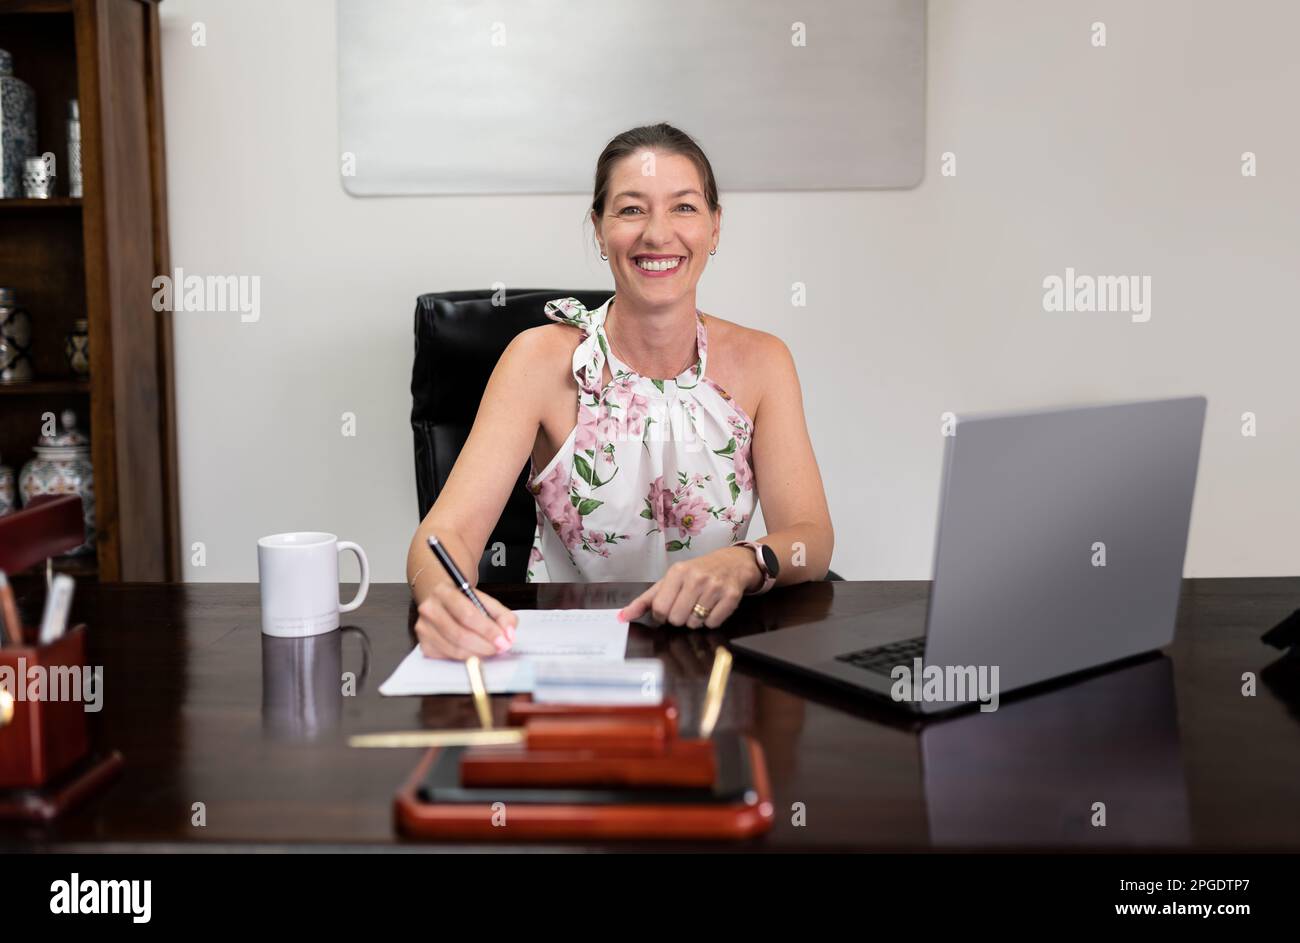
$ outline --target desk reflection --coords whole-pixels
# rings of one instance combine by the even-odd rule
[[[327,633],[303,638],[283,638],[262,635],[262,717],[264,738],[275,741],[310,742],[335,733],[341,725],[344,696],[354,696],[362,690],[368,671],[370,655],[369,639],[361,629],[349,625]],[[346,633],[355,633],[361,642],[361,665],[358,675],[345,675],[342,666],[342,638]]]
[[[1006,702],[995,712],[967,714],[928,726],[919,733],[926,805],[931,841],[936,845],[1132,845],[1180,846],[1190,843],[1188,802],[1170,659],[1158,657],[1020,700]],[[1105,826],[1093,825],[1095,803],[1104,803]]]

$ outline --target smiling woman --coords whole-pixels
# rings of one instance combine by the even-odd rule
[[[573,298],[558,298],[545,305],[553,324],[525,330],[508,345],[489,381],[473,427],[444,488],[412,540],[407,572],[419,610],[416,632],[427,655],[461,658],[505,651],[513,642],[514,616],[486,593],[477,592],[491,616],[480,613],[432,560],[426,537],[435,533],[466,573],[472,573],[524,460],[532,460],[528,485],[536,500],[538,524],[528,571],[529,581],[653,581],[652,587],[628,602],[621,618],[695,627],[716,627],[730,615],[743,595],[826,576],[834,536],[822,482],[806,427],[799,379],[787,346],[773,335],[705,314],[696,305],[696,287],[719,243],[722,209],[711,164],[694,140],[669,124],[627,130],[609,142],[597,162],[590,217],[602,258],[610,263],[616,291],[592,311]],[[745,540],[761,488],[768,533],[760,542]]]

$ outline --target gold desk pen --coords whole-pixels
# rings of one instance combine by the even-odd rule
[[[475,706],[481,726],[485,731],[493,728],[491,704],[487,691],[480,659],[476,656],[470,656],[465,662]]]
[[[359,748],[395,748],[467,746],[489,746],[519,744],[525,742],[525,732],[523,728],[503,728],[488,730],[432,730],[354,735],[348,738],[349,746]]]
[[[700,736],[705,739],[710,738],[719,719],[727,687],[732,661],[732,657],[728,649],[720,645],[715,652],[715,657],[707,687],[705,703],[700,728]]]
[[[417,731],[355,735],[348,739],[349,746],[363,748],[394,748],[505,745],[523,743],[525,739],[523,728],[497,729],[493,726],[490,700],[487,690],[480,659],[474,655],[464,661],[475,706],[482,730]]]

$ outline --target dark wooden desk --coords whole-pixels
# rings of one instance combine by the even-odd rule
[[[860,702],[738,660],[720,726],[752,731],[766,748],[778,813],[772,833],[743,847],[759,850],[897,850],[964,847],[1083,847],[1254,850],[1300,850],[1300,680],[1280,689],[1260,681],[1255,698],[1241,695],[1243,672],[1259,672],[1279,657],[1258,636],[1300,605],[1300,578],[1195,580],[1185,582],[1177,642],[1165,656],[1004,704],[999,710],[909,730]],[[304,642],[264,639],[259,631],[258,587],[251,584],[80,585],[73,615],[89,624],[92,660],[104,666],[104,709],[95,718],[97,741],[123,751],[127,769],[109,791],[50,827],[0,824],[0,846],[86,850],[304,846],[437,848],[403,840],[392,827],[391,796],[421,755],[417,750],[353,750],[343,740],[353,732],[476,725],[468,697],[383,698],[376,689],[412,645],[407,591],[403,585],[376,585],[350,625],[358,628]],[[926,583],[812,583],[746,601],[723,632],[709,634],[633,627],[627,655],[661,657],[688,729],[697,722],[713,647],[724,638],[877,609],[925,595]],[[640,584],[484,586],[512,607],[614,607],[632,598]],[[340,696],[339,672],[360,672],[364,635],[370,666],[354,697]],[[1107,827],[1088,824],[1095,801],[1106,802]],[[29,584],[20,597],[29,612],[37,606],[38,592]],[[193,825],[195,803],[204,803],[206,826]],[[805,826],[791,823],[796,802],[804,809]]]

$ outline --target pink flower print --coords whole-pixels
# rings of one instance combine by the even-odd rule
[[[580,317],[580,312],[585,312],[585,307],[580,304],[576,299],[569,297],[570,298],[559,299],[548,303],[547,307],[555,310],[559,312],[567,319],[575,319]]]
[[[566,546],[573,546],[581,542],[581,518],[576,507],[571,502],[569,492],[569,478],[565,475],[563,466],[557,466],[537,487],[535,493],[543,512]]]
[[[582,375],[579,385],[583,393],[594,401],[599,398],[600,392],[601,368],[594,355],[589,364],[581,371]]]
[[[607,547],[607,541],[604,532],[598,531],[590,531],[587,536],[587,548],[604,557],[609,557],[610,553]]]
[[[642,438],[644,434],[644,420],[649,411],[648,398],[635,392],[630,376],[615,378],[603,397],[604,409],[599,433],[607,441],[623,441]]]
[[[577,431],[575,441],[575,449],[579,451],[594,450],[597,446],[598,419],[595,413],[585,405],[579,405]]]
[[[582,520],[577,508],[566,499],[563,510],[559,512],[559,519],[553,518],[553,525],[563,544],[568,548],[579,546],[582,542]]]
[[[693,479],[684,472],[678,472],[678,484],[675,490],[674,495],[676,500],[681,500],[689,494],[694,484]]]
[[[742,492],[753,490],[754,479],[749,460],[750,450],[747,446],[738,450],[734,458],[735,482]]]
[[[693,536],[701,532],[707,522],[709,514],[708,504],[703,496],[695,495],[680,501],[671,508],[669,524],[679,529],[684,536]]]
[[[694,473],[691,477],[690,482],[693,487],[704,488],[705,484],[708,479],[706,476],[701,473]]]
[[[626,424],[621,415],[611,410],[608,402],[602,407],[602,411],[596,423],[596,435],[601,443],[616,443],[626,440]]]
[[[729,418],[729,424],[733,435],[742,441],[749,436],[749,428],[747,423],[737,414],[732,414]]]
[[[627,402],[625,419],[626,425],[626,433],[629,437],[639,439],[644,437],[645,431],[645,420],[649,413],[649,400],[642,394],[632,394]]]
[[[664,487],[662,475],[651,482],[647,496],[654,522],[661,529],[667,526],[669,509],[673,502],[673,493]]]
[[[559,505],[569,503],[569,484],[562,465],[557,465],[544,479],[534,485],[534,492],[538,497],[538,502],[544,514],[550,519],[555,520]]]
[[[536,545],[531,548],[529,562],[531,564],[542,561],[543,557],[540,548]]]

